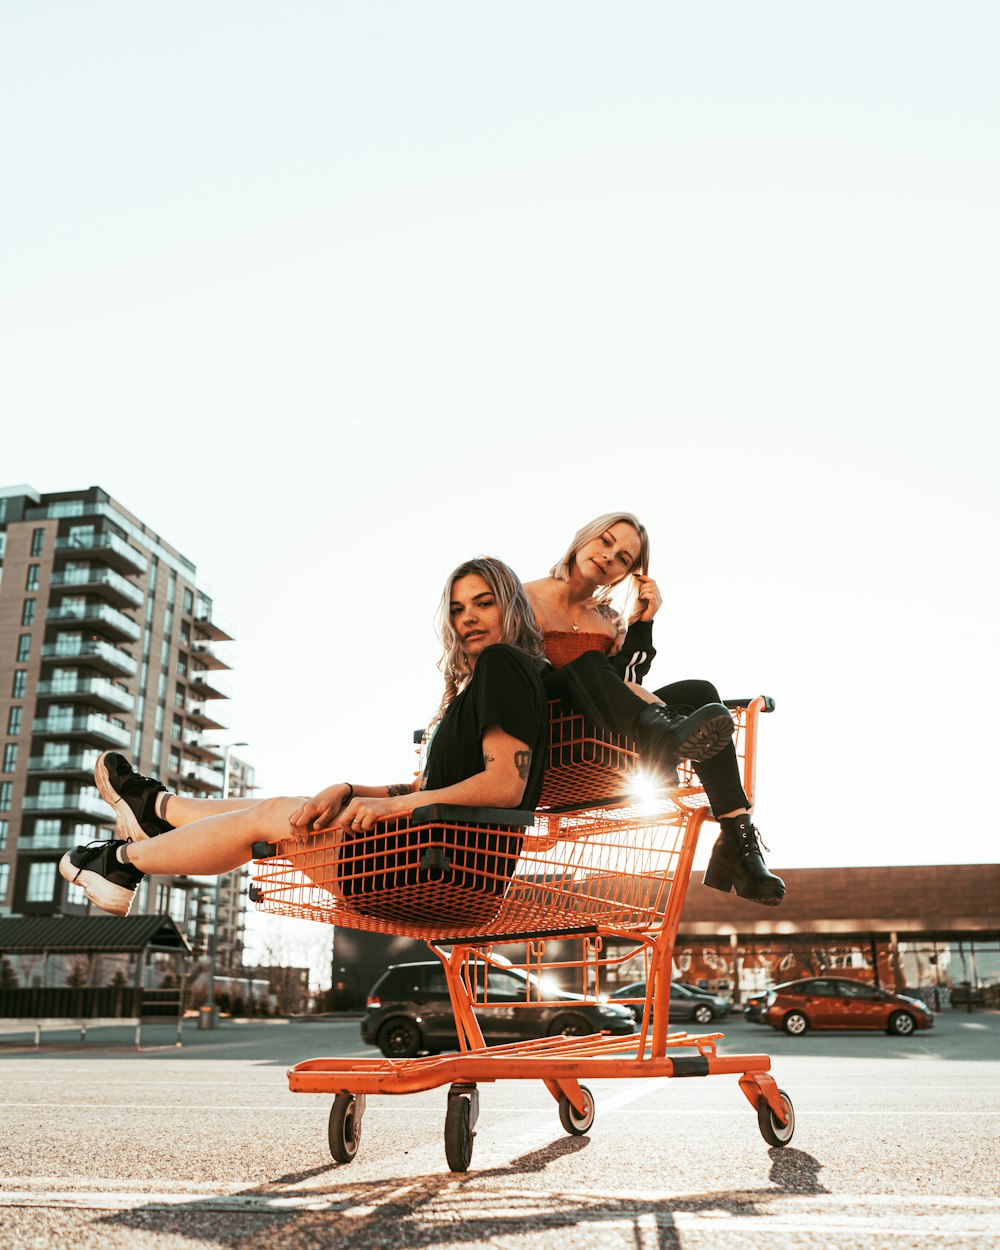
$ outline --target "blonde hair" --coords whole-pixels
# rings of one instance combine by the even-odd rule
[[[628,523],[636,532],[640,540],[640,549],[637,559],[628,572],[616,581],[599,588],[592,597],[596,606],[610,604],[615,587],[636,573],[645,576],[648,572],[650,552],[648,532],[635,515],[628,512],[602,514],[581,527],[573,537],[568,549],[561,558],[548,572],[551,577],[559,581],[568,581],[573,560],[581,547],[587,542],[598,537],[616,523]]]
[[[437,627],[443,650],[438,666],[444,674],[445,688],[441,703],[428,731],[437,725],[458,693],[468,684],[472,671],[452,622],[451,599],[455,581],[470,575],[478,575],[487,583],[501,610],[502,642],[523,650],[539,670],[543,668],[542,637],[520,579],[506,564],[493,557],[483,556],[465,561],[454,570],[447,579],[438,610]]]

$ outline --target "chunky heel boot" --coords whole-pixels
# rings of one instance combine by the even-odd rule
[[[673,781],[668,783],[676,785],[676,763],[681,760],[702,761],[710,759],[724,749],[732,739],[735,726],[732,716],[722,704],[712,703],[697,709],[689,715],[673,712],[663,704],[649,704],[639,715],[635,723],[634,734],[642,754],[668,778],[672,773]]]
[[[733,890],[740,896],[764,905],[776,906],[783,900],[785,889],[782,879],[768,870],[762,858],[759,835],[748,813],[733,817],[721,818],[719,822],[722,831],[717,839],[704,875],[704,885],[727,893]]]

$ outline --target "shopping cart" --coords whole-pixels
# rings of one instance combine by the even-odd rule
[[[503,1080],[541,1080],[557,1102],[562,1126],[570,1134],[587,1134],[595,1119],[595,1099],[582,1079],[733,1076],[757,1114],[761,1134],[772,1147],[788,1145],[796,1124],[791,1099],[773,1080],[767,1055],[719,1055],[720,1034],[670,1033],[668,1017],[674,946],[701,824],[710,814],[706,797],[689,768],[682,766],[680,787],[659,794],[643,781],[634,742],[597,731],[573,711],[553,703],[548,764],[539,809],[534,813],[435,805],[417,809],[407,818],[385,818],[368,834],[328,830],[303,845],[279,843],[271,857],[257,861],[251,896],[262,911],[425,940],[443,965],[458,1034],[459,1052],[406,1059],[315,1059],[297,1063],[288,1073],[292,1092],[335,1094],[328,1127],[333,1159],[346,1164],[357,1154],[367,1095],[401,1095],[448,1085],[444,1135],[447,1161],[453,1172],[469,1169],[479,1109],[478,1085]],[[501,1005],[490,994],[490,969],[520,972],[525,1007],[543,1005],[554,978],[599,1003],[609,982],[646,980],[645,998],[636,1001],[637,1031],[629,1036],[556,1036],[487,1047],[477,1016]],[[753,799],[758,716],[774,708],[771,699],[727,700],[737,725],[736,742],[746,793]]]

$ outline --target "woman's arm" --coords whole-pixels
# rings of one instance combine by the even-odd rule
[[[409,813],[418,807],[433,804],[452,804],[477,807],[514,808],[522,799],[530,771],[532,752],[527,744],[494,725],[485,730],[482,738],[483,770],[459,782],[433,790],[419,790],[415,782],[404,794],[397,788],[395,793],[356,792],[350,802],[340,811],[335,823],[342,828],[352,827],[356,830],[370,830],[379,817]]]
[[[382,798],[402,796],[410,793],[419,787],[419,779],[410,783],[376,786],[353,785],[349,783],[336,783],[327,787],[301,805],[291,816],[289,822],[292,828],[291,837],[304,837],[309,833],[330,827],[346,803],[355,798]]]
[[[652,642],[652,622],[638,621],[629,627],[619,651],[610,657],[612,664],[622,680],[639,684],[648,672],[656,652]]]

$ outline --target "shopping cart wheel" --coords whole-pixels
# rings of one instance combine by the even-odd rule
[[[582,1115],[578,1112],[568,1097],[565,1093],[560,1094],[558,1106],[560,1122],[567,1133],[574,1135],[583,1135],[589,1131],[595,1119],[596,1109],[594,1097],[587,1086],[580,1087],[584,1100],[584,1111]]]
[[[778,1092],[787,1117],[784,1126],[779,1122],[764,1096],[760,1096],[757,1103],[758,1124],[762,1135],[770,1146],[782,1147],[788,1144],[792,1138],[795,1126],[795,1116],[793,1104],[788,1094],[779,1088]]]
[[[474,1086],[452,1086],[449,1091],[445,1125],[445,1152],[450,1171],[463,1172],[468,1170],[471,1162],[475,1132],[475,1124],[478,1117],[478,1092]]]
[[[329,1122],[329,1145],[332,1156],[338,1163],[348,1163],[353,1160],[359,1147],[361,1134],[361,1122],[365,1105],[365,1095],[355,1095],[348,1093],[341,1093],[336,1096],[331,1111]]]

